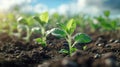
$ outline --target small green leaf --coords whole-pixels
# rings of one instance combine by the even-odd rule
[[[42,40],[41,38],[36,38],[35,41],[40,44],[41,44]]]
[[[52,36],[53,35],[59,37],[65,37],[66,35],[66,33],[62,30],[58,28],[55,28],[51,29]]]
[[[91,42],[91,38],[86,34],[82,33],[77,33],[74,37],[73,39],[77,42],[82,43],[87,43]]]
[[[40,23],[41,23],[41,22],[38,16],[33,16],[33,20],[34,19]]]
[[[42,13],[39,17],[37,16],[33,16],[33,20],[34,19],[39,22],[43,27],[44,25],[44,24],[48,23],[49,15],[48,17],[48,12],[46,12]]]
[[[67,30],[66,31],[70,34],[72,34],[74,31],[76,27],[76,22],[75,24],[74,19],[70,19],[67,24],[67,26],[66,24]]]
[[[57,26],[61,28],[59,29],[66,30],[66,27],[64,23],[57,23]]]
[[[66,25],[68,30],[70,30],[74,22],[74,19],[70,19],[67,24],[68,25]]]
[[[105,22],[101,22],[101,26],[103,29],[104,30],[111,30],[112,28],[112,27],[108,21],[103,21]]]
[[[18,23],[21,24],[26,24],[27,25],[28,24],[27,20],[22,17],[19,17],[17,20]]]
[[[41,44],[44,48],[46,45],[45,41],[42,41],[44,40],[40,38],[36,38],[35,41],[39,44]]]
[[[109,10],[105,10],[107,11],[104,11],[104,15],[107,17],[111,16],[110,15],[110,11]]]
[[[77,48],[72,47],[71,49],[71,53],[75,52],[77,49]]]
[[[113,20],[113,22],[112,20],[110,24],[112,28],[112,29],[116,30],[117,26],[118,28],[117,21]]]
[[[42,22],[47,23],[48,23],[49,15],[48,17],[48,12],[45,12],[41,14],[40,17],[39,17]]]
[[[61,53],[68,54],[69,52],[69,51],[65,49],[62,49],[58,52]]]

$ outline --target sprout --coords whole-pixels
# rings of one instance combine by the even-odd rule
[[[76,35],[72,36],[76,28],[76,22],[75,24],[74,19],[70,19],[65,26],[65,24],[57,24],[61,27],[59,28],[55,28],[51,29],[51,34],[58,37],[62,37],[65,38],[68,43],[69,47],[69,50],[63,49],[60,50],[60,54],[61,52],[69,54],[71,57],[71,54],[77,50],[74,46],[76,45],[74,44],[81,43],[88,43],[92,40],[91,39],[87,34],[81,33],[76,33]],[[74,43],[72,43],[72,40],[74,40]]]
[[[22,38],[26,40],[26,42],[29,42],[31,34],[30,29],[28,25],[28,21],[22,17],[19,17],[17,20],[18,23],[17,28],[19,34],[19,38],[23,37],[22,36],[22,34],[20,33],[25,32],[22,30],[25,30],[27,34],[25,38]]]
[[[46,38],[48,34],[47,32],[49,31],[46,31],[46,26],[48,22],[49,16],[48,17],[48,12],[45,12],[43,13],[39,16],[40,17],[36,16],[32,17],[39,23],[39,27],[41,31],[40,30],[41,37],[34,40],[37,42],[43,46],[43,47],[47,46],[46,42]],[[36,30],[38,29],[37,27]]]

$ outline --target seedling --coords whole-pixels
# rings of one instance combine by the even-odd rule
[[[99,24],[101,27],[101,31],[114,31],[118,29],[119,27],[118,20],[114,19],[110,19],[109,17],[110,15],[110,11],[104,11],[103,15],[104,13],[104,16],[100,16],[96,18],[99,22]]]
[[[39,27],[41,31],[40,34],[41,34],[41,38],[38,38],[34,40],[43,46],[43,47],[47,46],[46,43],[46,38],[48,34],[48,31],[46,31],[46,26],[48,22],[49,16],[48,17],[48,12],[45,12],[43,13],[39,16],[40,17],[36,16],[32,17],[38,22],[39,22]]]
[[[0,31],[3,33],[4,32],[8,33],[9,36],[13,35],[14,31],[15,30],[17,26],[15,25],[17,25],[16,22],[15,17],[16,17],[13,13],[9,13],[4,16],[6,17],[2,17],[0,21],[1,23],[1,27],[0,25],[1,30]],[[2,28],[3,28],[3,29],[2,30]]]
[[[59,24],[57,24],[61,27],[59,28],[55,28],[51,29],[51,34],[58,37],[62,37],[65,38],[68,43],[69,47],[69,50],[63,49],[60,50],[60,52],[69,54],[71,57],[71,54],[77,50],[74,46],[78,43],[87,43],[91,41],[91,39],[87,34],[81,33],[77,33],[73,36],[72,36],[76,28],[76,22],[75,24],[74,19],[70,19],[67,23],[68,24],[61,24],[63,23]],[[73,44],[72,41],[72,40],[74,40]]]
[[[19,34],[19,38],[23,37],[22,36],[22,34],[21,33],[25,31],[26,31],[27,34],[25,38],[23,38],[27,41],[25,42],[29,42],[29,41],[31,34],[28,24],[28,21],[22,17],[19,17],[17,20],[18,24],[17,29]]]
[[[87,20],[88,22],[89,20],[90,29],[91,27],[90,31],[92,32],[96,32],[96,30],[99,31],[100,27],[100,25],[96,19],[93,19],[89,17]]]

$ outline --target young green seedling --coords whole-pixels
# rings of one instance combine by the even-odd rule
[[[22,17],[19,17],[17,20],[18,23],[17,28],[19,34],[19,38],[23,37],[22,36],[21,32],[22,33],[26,31],[26,33],[27,33],[25,38],[22,38],[26,40],[26,42],[29,42],[31,34],[31,33],[30,29],[28,25],[28,21]]]
[[[76,22],[75,24],[74,19],[70,19],[67,23],[68,24],[59,24],[60,28],[55,28],[51,29],[51,34],[58,37],[62,37],[65,38],[68,43],[69,47],[69,50],[63,49],[60,50],[60,52],[66,53],[70,55],[70,57],[72,53],[77,50],[74,46],[78,43],[87,43],[91,41],[91,39],[87,34],[81,33],[77,33],[73,36],[72,36],[76,28]],[[72,40],[74,40],[73,44],[72,41]]]
[[[104,11],[103,15],[104,13],[104,16],[100,16],[96,18],[99,23],[100,26],[98,26],[102,28],[100,28],[101,30],[102,31],[114,31],[118,29],[119,27],[118,21],[115,19],[110,19],[110,11]],[[97,25],[98,25],[98,24],[97,23]]]
[[[45,12],[43,13],[39,16],[40,17],[36,16],[32,17],[38,22],[39,22],[39,26],[41,31],[40,34],[41,34],[41,38],[38,38],[34,40],[43,46],[43,47],[47,46],[46,43],[46,38],[48,34],[47,35],[48,32],[46,30],[46,24],[48,23],[49,15],[48,17],[48,12]]]

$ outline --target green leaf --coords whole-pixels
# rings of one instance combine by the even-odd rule
[[[105,22],[101,22],[101,26],[103,29],[104,30],[111,30],[112,28],[111,24],[107,21],[103,21]]]
[[[48,17],[48,12],[45,12],[41,14],[40,17],[39,17],[42,22],[47,23],[48,23],[49,15]]]
[[[66,30],[66,27],[64,23],[57,23],[57,26],[61,28],[59,29]]]
[[[27,20],[29,26],[33,26],[35,24],[33,19],[31,18],[33,17],[29,17],[25,20]]]
[[[71,49],[71,53],[75,52],[77,49],[77,48],[72,47]]]
[[[59,37],[65,37],[66,35],[66,33],[62,30],[58,28],[55,28],[51,29],[52,36],[53,35]]]
[[[112,22],[111,20],[111,24],[110,22],[112,29],[116,30],[116,29],[118,25],[117,26],[117,21],[113,20]]]
[[[86,34],[82,33],[77,33],[74,37],[73,39],[77,42],[80,43],[87,43],[91,42],[91,38]]]
[[[104,21],[104,18],[101,16],[96,17],[94,18],[97,19],[100,23],[100,21]]]
[[[67,24],[68,25],[66,25],[68,30],[70,30],[73,24],[74,20],[75,19],[70,19]]]
[[[42,27],[43,25],[44,27],[44,24],[48,23],[49,15],[48,17],[48,12],[46,12],[42,13],[39,17],[37,16],[33,16],[33,20],[34,19],[40,23]]]
[[[39,44],[41,44],[44,48],[46,46],[46,42],[42,40],[44,39],[40,38],[36,38],[35,41]]]
[[[61,53],[68,54],[69,52],[69,51],[65,49],[62,49],[58,52]]]
[[[34,19],[40,23],[41,23],[41,22],[38,16],[33,16],[33,20]]]
[[[23,24],[27,25],[28,24],[27,20],[22,17],[19,17],[17,20],[17,21],[19,24]]]
[[[109,10],[105,10],[107,11],[104,11],[104,15],[107,17],[111,16],[110,15],[110,11]]]
[[[70,19],[67,24],[66,26],[67,28],[67,32],[70,34],[72,34],[74,31],[76,27],[76,22],[75,24],[74,19]]]

